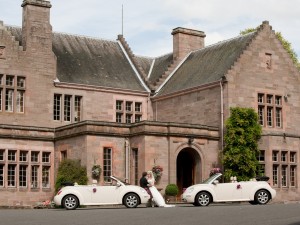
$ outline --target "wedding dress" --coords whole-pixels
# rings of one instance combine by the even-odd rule
[[[153,200],[157,206],[162,207],[175,207],[175,205],[170,205],[166,204],[164,199],[160,192],[157,189],[154,185],[155,181],[151,170],[147,173],[151,176],[149,177],[148,178],[148,182],[151,186],[152,185],[149,189],[153,197]],[[151,172],[151,174],[149,173]]]

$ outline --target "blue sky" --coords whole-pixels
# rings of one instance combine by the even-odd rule
[[[116,40],[118,34],[122,34],[122,4],[123,6],[123,33],[126,40],[136,55],[150,56],[159,56],[168,53],[172,51],[172,29],[179,27],[184,27],[204,31],[206,34],[205,44],[208,45],[237,36],[242,29],[259,26],[263,21],[268,20],[274,31],[280,31],[285,39],[289,41],[300,59],[300,36],[299,32],[300,24],[300,0],[225,0],[114,0],[51,0],[52,7],[50,20],[54,31],[100,38],[112,40]],[[9,25],[21,26],[22,16],[21,0],[0,0],[0,20]]]

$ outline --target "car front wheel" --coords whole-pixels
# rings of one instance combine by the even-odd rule
[[[124,198],[124,205],[128,208],[136,208],[138,206],[139,202],[139,197],[137,195],[133,193],[131,193],[127,194]]]
[[[211,202],[212,201],[211,198],[210,194],[207,192],[201,192],[197,194],[195,201],[195,205],[200,206],[208,206]]]
[[[63,207],[67,209],[68,210],[73,210],[77,208],[79,204],[79,201],[77,197],[73,195],[68,195],[64,197],[62,203]]]
[[[270,197],[269,193],[265,190],[260,190],[256,192],[255,197],[255,202],[258,204],[263,205],[268,203],[270,199]]]

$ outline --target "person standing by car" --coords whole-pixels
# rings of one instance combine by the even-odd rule
[[[150,199],[148,200],[147,207],[151,207],[152,205],[152,201],[153,197],[151,191],[150,192],[149,187],[152,185],[150,184],[149,183],[147,179],[147,172],[143,172],[142,175],[142,177],[140,179],[140,186],[146,190],[146,192],[150,195]]]

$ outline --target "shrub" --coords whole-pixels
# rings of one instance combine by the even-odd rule
[[[167,196],[177,196],[179,192],[178,186],[175,184],[169,184],[166,186],[165,193]]]
[[[86,167],[81,166],[80,161],[78,160],[64,159],[60,164],[58,170],[55,186],[55,190],[57,191],[62,185],[62,183],[67,182],[77,183],[82,185],[87,183],[88,180]]]

